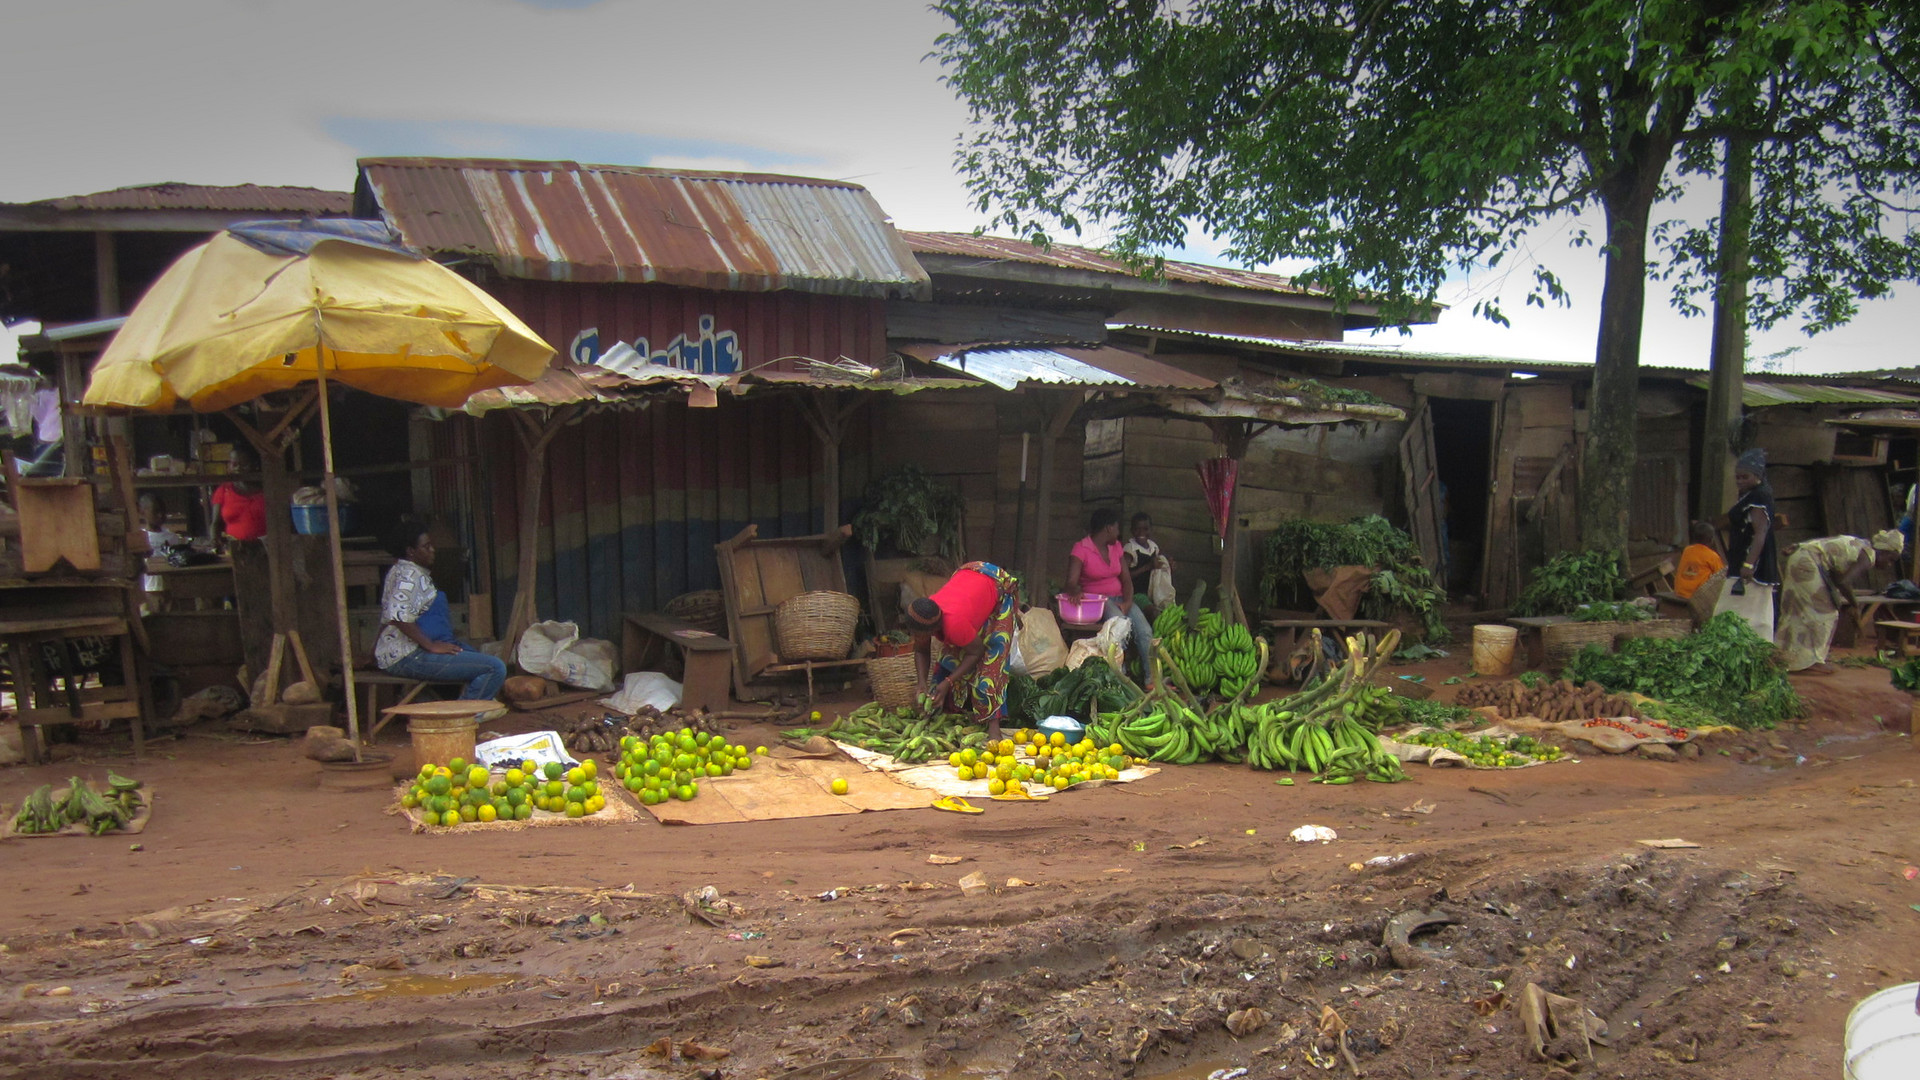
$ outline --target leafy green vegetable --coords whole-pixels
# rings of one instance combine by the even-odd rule
[[[868,487],[862,509],[853,518],[854,535],[869,551],[879,553],[884,543],[907,553],[959,558],[961,553],[960,527],[966,505],[957,488],[937,480],[917,466],[905,465],[874,480]]]
[[[1542,672],[1536,671],[1526,671],[1517,676],[1517,680],[1527,689],[1535,689],[1551,680]]]
[[[1102,659],[1095,657],[1073,670],[1060,668],[1039,680],[1016,674],[1010,678],[1007,702],[1008,718],[1018,725],[1031,727],[1050,716],[1070,716],[1085,723],[1091,721],[1096,713],[1120,711],[1140,698],[1134,687]]]
[[[1647,700],[1636,706],[1636,710],[1643,718],[1682,728],[1694,728],[1718,724],[1722,722],[1718,716],[1708,710],[1692,705],[1654,700]]]
[[[1416,643],[1395,652],[1391,658],[1395,663],[1413,663],[1429,660],[1446,658],[1449,653],[1425,643]]]
[[[1462,706],[1441,703],[1430,699],[1417,700],[1409,698],[1402,701],[1402,713],[1405,720],[1437,728],[1466,723],[1477,723],[1481,717],[1472,710]]]
[[[1643,606],[1627,601],[1603,601],[1583,605],[1572,612],[1572,620],[1578,622],[1630,622],[1652,619],[1653,615]]]
[[[1697,707],[1726,724],[1746,728],[1772,728],[1778,721],[1802,714],[1802,703],[1785,676],[1784,666],[1774,645],[1759,637],[1745,620],[1730,611],[1711,618],[1699,631],[1680,639],[1632,638],[1612,654],[1592,645],[1581,651],[1562,674],[1577,685],[1592,680],[1612,692],[1636,692],[1665,703]]]
[[[1378,515],[1368,515],[1343,524],[1296,520],[1285,522],[1268,537],[1260,589],[1270,604],[1303,607],[1313,602],[1304,580],[1306,571],[1353,565],[1371,567],[1375,572],[1359,609],[1364,617],[1385,620],[1400,610],[1423,620],[1429,642],[1444,642],[1448,637],[1440,612],[1446,596],[1436,585],[1431,569],[1421,565],[1419,551],[1411,537]]]
[[[1620,600],[1626,589],[1626,581],[1621,575],[1616,554],[1607,551],[1564,552],[1534,571],[1530,583],[1517,600],[1514,609],[1517,615],[1532,616],[1570,614],[1583,605]]]
[[[1894,687],[1911,693],[1920,692],[1920,658],[1913,658],[1892,669],[1890,673],[1891,682]]]
[[[1356,388],[1329,385],[1312,378],[1280,380],[1276,387],[1284,393],[1295,395],[1309,402],[1356,404],[1387,404],[1382,398],[1372,392]]]

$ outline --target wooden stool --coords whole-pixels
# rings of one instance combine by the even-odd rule
[[[678,647],[683,673],[682,705],[689,710],[725,711],[730,704],[733,673],[733,643],[726,638],[701,629],[682,619],[657,613],[629,613],[624,616],[621,664],[623,672],[654,670],[667,659],[672,648]],[[808,669],[810,703],[812,699],[811,673]]]
[[[1883,643],[1890,643],[1897,656],[1904,659],[1910,655],[1909,649],[1912,644],[1912,635],[1920,631],[1920,622],[1892,620],[1884,620],[1875,622],[1879,637]]]
[[[365,700],[362,715],[371,724],[364,741],[369,744],[374,744],[381,729],[398,715],[397,711],[409,705],[430,685],[460,688],[466,685],[466,680],[420,680],[394,675],[378,669],[354,671],[354,681],[365,688]],[[382,710],[379,704],[381,687],[405,687],[395,706]]]

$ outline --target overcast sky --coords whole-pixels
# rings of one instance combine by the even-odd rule
[[[866,184],[901,227],[966,231],[980,223],[952,166],[952,150],[967,117],[925,57],[944,24],[917,0],[171,0],[0,0],[0,203],[156,182],[296,184],[350,190],[356,157],[372,155],[510,156],[659,166],[776,171],[847,179]],[[1592,250],[1566,250],[1563,233],[1543,232],[1535,248],[1571,285],[1575,306],[1543,312],[1523,306],[1524,270],[1502,292],[1514,327],[1500,328],[1469,315],[1474,297],[1502,289],[1502,278],[1466,278],[1442,298],[1456,306],[1437,325],[1381,337],[1413,347],[1570,362],[1592,359],[1601,267]],[[1920,365],[1912,320],[1900,318],[1911,290],[1867,307],[1852,326],[1811,339],[1787,327],[1756,337],[1754,356],[1782,353],[1785,371],[1827,371]],[[1653,365],[1705,366],[1708,323],[1672,314],[1652,289],[1642,361]],[[1207,259],[1216,249],[1200,238],[1186,255]],[[12,336],[0,330],[0,354],[12,355]]]

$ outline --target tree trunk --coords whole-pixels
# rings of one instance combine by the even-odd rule
[[[1742,417],[1746,340],[1747,285],[1750,272],[1749,248],[1752,190],[1752,143],[1731,138],[1726,142],[1720,222],[1720,246],[1711,352],[1711,372],[1707,398],[1699,486],[1695,503],[1697,516],[1711,519],[1733,503],[1732,466]]]
[[[1579,531],[1584,548],[1616,552],[1624,563],[1627,549],[1632,480],[1636,458],[1638,371],[1644,307],[1648,213],[1657,189],[1657,172],[1651,182],[1631,182],[1622,197],[1605,199],[1608,246],[1592,388],[1588,404],[1589,426],[1580,480]]]

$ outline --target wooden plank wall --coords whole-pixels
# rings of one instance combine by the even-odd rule
[[[1768,456],[1768,480],[1774,492],[1776,513],[1785,515],[1788,523],[1778,531],[1782,545],[1829,535],[1819,491],[1819,469],[1831,461],[1836,429],[1822,421],[1835,413],[1830,407],[1776,406],[1750,411],[1754,426],[1754,444],[1766,449]]]
[[[1536,383],[1509,387],[1498,411],[1498,428],[1489,511],[1487,556],[1483,576],[1485,604],[1490,607],[1505,606],[1517,592],[1527,572],[1546,555],[1544,538],[1549,532],[1559,538],[1570,534],[1566,520],[1574,506],[1573,484],[1577,471],[1576,417],[1570,383]],[[1550,476],[1558,477],[1559,489],[1548,494],[1553,520],[1541,519],[1532,541],[1521,533],[1522,515]]]
[[[1313,520],[1343,521],[1359,515],[1390,512],[1389,493],[1398,476],[1397,443],[1406,425],[1369,422],[1267,431],[1252,443],[1240,470],[1240,512],[1276,511]],[[1221,563],[1218,543],[1196,471],[1199,462],[1222,452],[1205,425],[1197,421],[1135,417],[1126,419],[1119,456],[1119,506],[1124,521],[1142,510],[1154,517],[1156,538],[1176,567],[1176,588],[1184,595],[1199,575],[1216,584]],[[1256,596],[1265,534],[1243,530],[1241,587],[1246,596]]]

